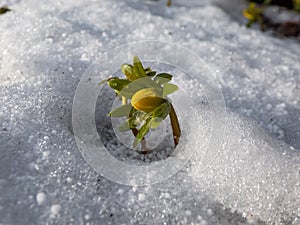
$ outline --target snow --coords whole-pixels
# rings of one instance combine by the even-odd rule
[[[50,211],[51,209],[51,216],[56,216],[59,212],[61,210],[61,206],[58,204],[54,204],[53,206],[52,204]]]
[[[197,168],[197,162],[201,158],[193,160],[194,165],[189,175],[197,182],[201,188],[216,196],[225,205],[230,205],[231,208],[244,213],[246,217],[258,217],[262,220],[271,224],[280,221],[287,221],[299,214],[300,197],[299,174],[299,168],[300,162],[299,151],[279,141],[271,140],[262,130],[258,129],[258,125],[246,119],[228,114],[228,125],[225,134],[223,149],[219,152],[219,156],[212,162],[211,168],[203,172]],[[213,211],[207,210],[208,215]]]
[[[46,202],[46,197],[45,193],[41,192],[37,194],[36,198],[38,205],[40,205],[44,204],[45,200]]]
[[[0,224],[204,224],[299,224],[300,218],[300,68],[299,43],[292,39],[276,39],[268,33],[262,33],[257,29],[245,29],[241,15],[232,13],[234,3],[215,1],[174,1],[172,8],[167,8],[164,1],[137,1],[81,0],[75,1],[15,0],[0,2],[14,10],[0,17],[0,44],[1,48],[0,61]],[[148,186],[128,186],[113,182],[98,174],[84,159],[75,142],[72,124],[72,103],[78,83],[91,64],[105,58],[106,52],[127,42],[151,39],[178,44],[192,51],[206,62],[214,75],[217,86],[223,93],[227,112],[205,105],[210,94],[205,99],[205,87],[194,84],[206,78],[198,76],[189,82],[178,73],[176,83],[198,100],[198,120],[185,123],[196,127],[189,141],[184,144],[183,151],[192,150],[196,153],[181,170],[170,178]],[[220,137],[210,136],[212,121],[218,127],[226,127]],[[157,57],[169,57],[165,48],[155,49]],[[189,62],[187,55],[179,55],[184,64]],[[216,156],[210,146],[217,146],[221,140]],[[151,155],[155,159],[164,157],[162,153]],[[116,149],[115,156],[119,157],[121,152]],[[129,162],[137,162],[140,158],[134,158]],[[288,18],[287,14],[282,14],[280,18]],[[108,145],[114,146],[114,142],[107,141]],[[171,55],[177,55],[169,49]],[[203,148],[208,150],[204,155]]]
[[[138,197],[139,202],[140,201],[144,201],[145,199],[145,195],[143,194],[139,194]]]

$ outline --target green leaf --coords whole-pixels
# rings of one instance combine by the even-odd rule
[[[152,116],[151,128],[156,129],[160,124],[168,115],[170,113],[171,107],[169,102],[165,102],[155,109]]]
[[[144,137],[149,131],[151,127],[151,117],[149,117],[145,122],[144,124],[139,130],[137,134],[133,144],[133,148],[137,148],[136,147]]]
[[[107,79],[105,79],[103,80],[98,83],[98,85],[100,85],[104,84],[104,83],[109,81],[113,79],[120,79],[117,77],[111,77]]]
[[[146,75],[145,71],[141,62],[137,56],[134,56],[133,61],[133,68],[135,73],[139,78],[144,77],[146,77]]]
[[[128,116],[130,112],[132,107],[130,103],[129,104],[123,105],[113,110],[109,113],[109,116],[114,117],[121,117]]]
[[[125,131],[131,130],[131,128],[129,124],[129,119],[128,119],[122,123],[121,124],[119,127],[119,131],[122,132],[127,132]]]
[[[141,78],[134,81],[125,86],[119,94],[129,99],[138,91],[147,88],[153,88],[159,93],[162,95],[162,89],[160,85],[155,82],[149,77],[144,77],[146,78]]]
[[[171,81],[171,80],[173,76],[171,74],[165,73],[159,73],[161,74],[157,74],[154,78],[154,81],[158,83],[159,84],[163,84],[168,82]]]
[[[179,90],[178,86],[174,84],[166,83],[163,85],[163,97],[165,97],[170,94],[174,93],[175,91]]]
[[[134,68],[132,65],[128,64],[124,64],[121,66],[121,70],[124,75],[130,80],[133,81],[139,78],[139,76],[135,73]]]
[[[129,114],[129,118],[128,123],[129,121],[129,127],[132,129],[137,127],[135,114],[137,111],[136,109],[132,107],[130,112]]]
[[[148,77],[152,77],[156,75],[156,71],[149,71],[151,72],[146,72],[146,74]]]
[[[148,67],[144,69],[146,74],[146,75],[151,77],[156,75],[156,71],[150,69],[152,68]]]
[[[118,93],[122,90],[130,83],[132,82],[126,79],[112,78],[107,81],[108,86],[109,86],[113,89]]]
[[[165,102],[155,109],[152,115],[153,119],[154,118],[158,117],[157,118],[165,119],[169,113],[171,108],[170,105],[170,103],[169,102]]]
[[[161,122],[164,120],[158,117],[155,118],[152,118],[151,121],[151,127],[152,129],[156,129],[161,123]]]

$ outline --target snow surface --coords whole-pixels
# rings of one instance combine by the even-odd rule
[[[279,40],[257,30],[246,29],[242,23],[243,19],[230,15],[227,4],[215,4],[193,1],[174,1],[172,8],[167,8],[164,1],[157,1],[65,0],[52,1],[38,0],[0,1],[15,10],[0,16],[0,43],[2,50],[0,56],[0,147],[0,224],[249,224],[300,224],[300,66],[299,43],[291,39]],[[83,159],[76,145],[72,131],[71,114],[73,97],[80,78],[91,63],[107,51],[121,44],[142,39],[152,39],[177,43],[193,51],[207,62],[214,71],[224,95],[228,114],[222,115],[226,124],[223,147],[208,169],[203,171],[199,164],[201,160],[201,152],[194,157],[183,170],[164,182],[144,187],[131,187],[114,183],[97,174]],[[199,138],[194,144],[195,150],[206,141]],[[203,123],[199,130],[209,125]]]

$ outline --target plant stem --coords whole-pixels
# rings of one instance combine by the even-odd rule
[[[142,154],[147,154],[149,151],[146,146],[146,142],[145,138],[143,138],[140,143],[141,143],[142,147],[142,152],[141,150]],[[134,133],[135,138],[136,137],[138,133],[138,129],[134,128],[132,130],[131,128],[133,135]]]
[[[174,141],[175,147],[178,145],[180,136],[181,135],[181,131],[177,116],[174,108],[172,104],[171,105],[170,103],[171,107],[169,115],[172,128]]]
[[[127,103],[127,98],[123,96],[122,97],[122,105],[126,105]]]

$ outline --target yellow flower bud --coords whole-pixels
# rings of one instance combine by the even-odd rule
[[[166,100],[162,98],[160,94],[153,88],[146,88],[136,92],[133,96],[131,100],[131,103],[134,108],[138,110],[146,112],[150,112],[154,111],[157,107],[166,101]]]
[[[250,11],[246,9],[242,11],[244,12],[243,13],[244,17],[248,19],[248,20],[252,20],[251,21],[256,19],[256,17],[252,14],[248,12]]]

